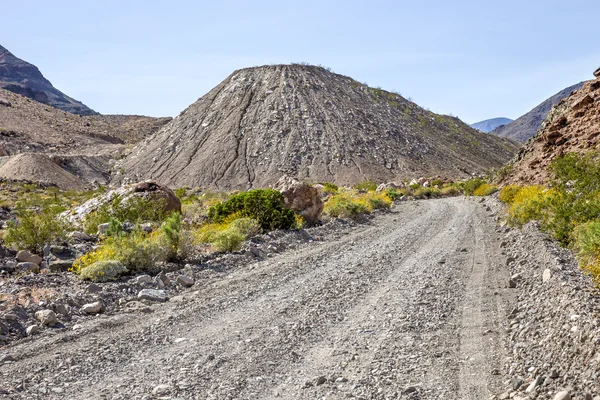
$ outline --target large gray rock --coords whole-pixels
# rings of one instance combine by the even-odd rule
[[[166,293],[164,290],[149,289],[142,289],[138,294],[138,299],[141,300],[145,300],[153,302],[164,302],[168,300]]]
[[[17,264],[16,269],[21,272],[29,273],[33,272],[34,273],[39,273],[40,271],[40,267],[38,264],[31,262],[21,262]]]
[[[17,253],[17,254],[16,258],[18,262],[29,262],[34,263],[38,265],[40,265],[43,260],[40,256],[33,254],[30,252],[26,250],[22,250]]]

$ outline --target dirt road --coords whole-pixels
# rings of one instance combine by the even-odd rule
[[[134,313],[100,317],[76,331],[62,332],[48,338],[22,342],[9,349],[17,361],[4,367],[0,375],[0,387],[18,387],[21,392],[8,398],[79,399],[346,399],[484,399],[499,391],[501,366],[504,361],[501,321],[505,319],[508,295],[506,261],[500,254],[497,227],[482,205],[472,199],[452,198],[404,203],[364,224],[302,247],[238,269],[209,286],[198,286],[165,304],[153,306],[153,313]]]

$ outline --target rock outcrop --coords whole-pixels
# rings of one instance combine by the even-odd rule
[[[318,222],[324,206],[318,189],[296,179],[284,175],[273,187],[282,193],[285,199],[285,206],[293,210],[305,219],[310,224],[314,224]]]
[[[5,48],[0,45],[0,87],[10,91],[42,103],[47,104],[65,111],[76,114],[88,115],[97,114],[96,112],[77,100],[75,100],[56,89],[42,74],[37,67],[27,62],[16,57]]]
[[[580,89],[571,94],[568,98],[561,100],[551,111],[535,137],[531,139],[515,158],[510,175],[506,178],[505,182],[509,183],[532,184],[545,183],[549,180],[548,167],[555,157],[571,152],[585,152],[591,150],[597,150],[600,143],[600,77],[589,81]]]
[[[243,189],[271,186],[284,174],[313,182],[334,182],[345,186],[369,179],[381,182],[421,175],[444,175],[457,178],[500,166],[511,158],[517,147],[514,143],[472,129],[457,118],[434,114],[396,94],[373,88],[320,67],[301,65],[275,65],[238,70],[183,112],[154,136],[136,147],[122,165],[129,180],[156,179],[169,185],[225,189]]]

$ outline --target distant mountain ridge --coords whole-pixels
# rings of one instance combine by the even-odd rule
[[[580,82],[561,91],[549,98],[527,113],[508,124],[495,129],[489,132],[494,135],[511,139],[524,143],[534,136],[541,127],[543,122],[554,105],[558,104],[561,100],[566,98],[574,91],[582,88],[585,82]]]
[[[2,88],[37,101],[74,114],[88,115],[99,114],[82,103],[68,96],[57,89],[45,78],[37,67],[15,56],[5,48],[0,45],[0,88]]]
[[[483,132],[488,133],[497,128],[510,123],[514,120],[508,118],[502,117],[489,119],[469,125],[473,128]]]

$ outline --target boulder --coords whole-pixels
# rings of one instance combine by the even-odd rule
[[[41,324],[42,325],[51,327],[57,325],[58,321],[56,314],[51,310],[41,310],[35,313],[35,317]]]
[[[181,212],[181,203],[179,199],[172,190],[152,180],[148,180],[143,182],[138,183],[133,186],[133,192],[139,194],[143,196],[151,196],[155,198],[164,199],[166,202],[165,207],[165,211],[174,211]]]
[[[1,98],[0,99],[0,106],[10,107],[12,106],[11,102],[8,101],[8,100]]]
[[[82,306],[81,310],[83,313],[90,314],[98,314],[104,311],[104,306],[102,302],[98,301],[97,302],[86,304]]]
[[[40,265],[43,260],[40,256],[33,254],[30,252],[26,250],[22,250],[17,253],[17,254],[16,258],[18,262],[29,262],[34,263],[38,265]]]
[[[27,273],[31,272],[35,273],[39,273],[41,267],[37,264],[32,262],[21,262],[16,265],[16,268],[18,271]]]
[[[600,78],[600,68],[599,68],[595,70],[593,74],[596,78]]]
[[[185,287],[190,287],[194,285],[194,279],[191,278],[186,275],[179,275],[177,278],[176,282],[181,285]]]
[[[164,290],[147,289],[142,289],[138,294],[138,299],[141,300],[145,300],[153,302],[164,302],[168,300],[166,293]]]
[[[90,213],[94,212],[104,205],[110,203],[117,197],[121,198],[122,204],[125,204],[132,199],[136,198],[147,198],[159,200],[163,199],[165,212],[174,211],[181,212],[181,203],[179,199],[172,190],[152,180],[149,180],[132,185],[121,187],[89,200],[72,210],[66,212],[61,215],[77,226],[83,225],[82,224]],[[101,224],[98,228],[100,234],[104,234],[109,225]]]
[[[318,189],[296,179],[288,176],[284,176],[272,187],[281,192],[284,197],[286,206],[294,211],[304,218],[308,223],[313,224],[318,222],[324,206],[319,193]]]

